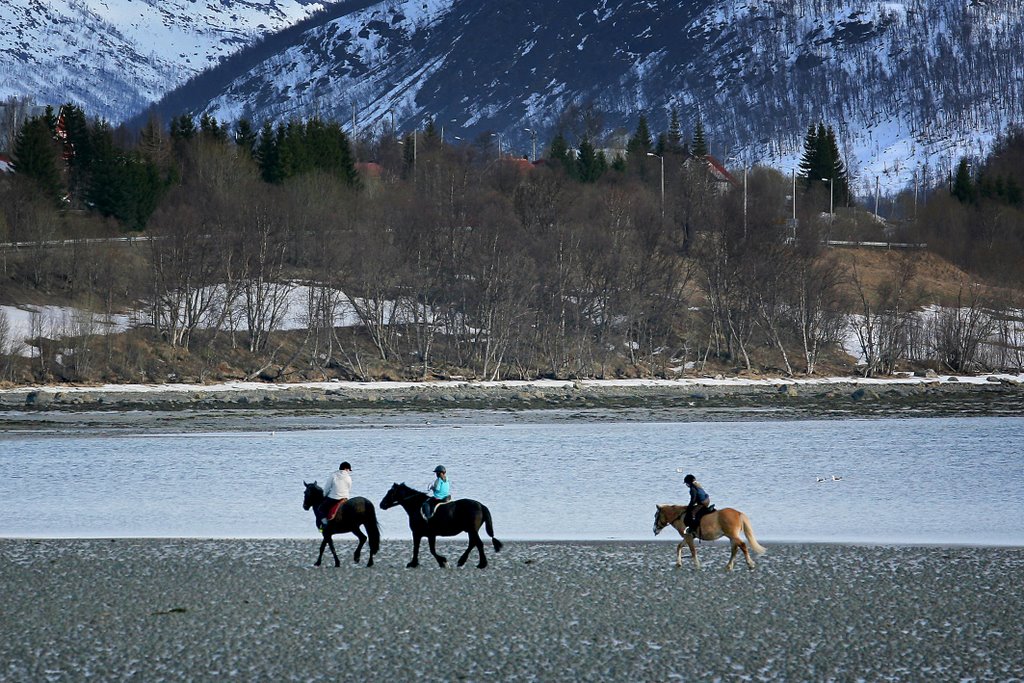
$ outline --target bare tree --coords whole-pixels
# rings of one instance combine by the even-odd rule
[[[942,308],[935,314],[935,347],[938,358],[941,363],[954,372],[963,372],[972,369],[977,363],[979,345],[995,330],[995,323],[987,307],[988,301],[980,286],[973,284],[966,286],[961,282],[955,306]]]
[[[893,373],[898,362],[904,357],[907,341],[907,330],[914,317],[914,312],[921,300],[921,291],[911,290],[916,270],[916,262],[913,256],[901,255],[894,261],[892,270],[875,286],[869,284],[855,258],[852,265],[851,276],[856,302],[856,313],[850,318],[850,325],[858,340],[865,362],[863,373],[865,377]]]

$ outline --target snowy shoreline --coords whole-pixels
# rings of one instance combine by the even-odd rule
[[[978,376],[915,376],[907,374],[890,378],[835,377],[793,378],[698,377],[678,379],[484,381],[376,382],[310,382],[298,383],[224,382],[213,384],[112,384],[92,386],[49,385],[0,388],[0,409],[43,412],[66,410],[176,410],[194,408],[288,408],[437,410],[441,409],[646,408],[757,407],[783,408],[812,404],[829,409],[848,404],[864,406],[941,403],[953,405],[959,400],[1001,402],[998,413],[1011,414],[1024,405],[1024,374],[1001,374]]]

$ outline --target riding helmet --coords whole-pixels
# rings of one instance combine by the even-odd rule
[[[442,465],[438,465],[438,466],[434,468],[434,472],[438,474],[442,473],[446,473],[446,468]]]
[[[694,482],[696,477],[692,474],[687,474],[684,478],[684,483],[689,484]]]
[[[339,469],[342,470],[352,470],[351,466],[348,461],[344,461],[340,464]]]

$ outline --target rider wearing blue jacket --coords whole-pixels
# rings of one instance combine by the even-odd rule
[[[422,512],[424,519],[429,520],[438,504],[450,500],[450,483],[447,479],[446,468],[442,465],[438,465],[434,470],[436,477],[435,481],[431,484],[427,491],[428,497],[424,502],[422,508]]]
[[[684,478],[684,482],[689,489],[690,495],[689,502],[683,519],[687,522],[688,530],[692,535],[699,538],[699,520],[703,513],[710,505],[710,496],[696,480],[694,474],[687,474]]]

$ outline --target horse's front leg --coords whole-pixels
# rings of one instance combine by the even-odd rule
[[[326,535],[325,539],[329,547],[334,558],[335,567],[340,567],[340,560],[333,542],[333,535]]]
[[[357,536],[359,542],[356,549],[354,553],[353,562],[358,563],[360,559],[361,551],[367,539],[366,535],[361,532],[358,528],[353,529],[353,533]]]
[[[682,552],[685,545],[685,541],[681,541],[677,546],[677,554],[675,566],[679,569],[682,565]]]
[[[696,570],[701,570],[701,565],[694,542],[694,538],[690,534],[686,534],[684,537],[685,541],[689,548],[691,552],[691,556]]]
[[[314,565],[318,567],[321,566],[324,552],[327,545],[327,536],[324,536],[320,546],[319,553],[318,557]]]
[[[407,564],[407,568],[415,568],[419,566],[418,557],[420,544],[422,537],[421,535],[414,532],[413,542],[414,548],[412,560]]]
[[[446,557],[438,554],[436,550],[436,536],[430,535],[428,538],[428,543],[430,551],[437,561],[441,568],[445,568],[447,565],[447,561]]]

